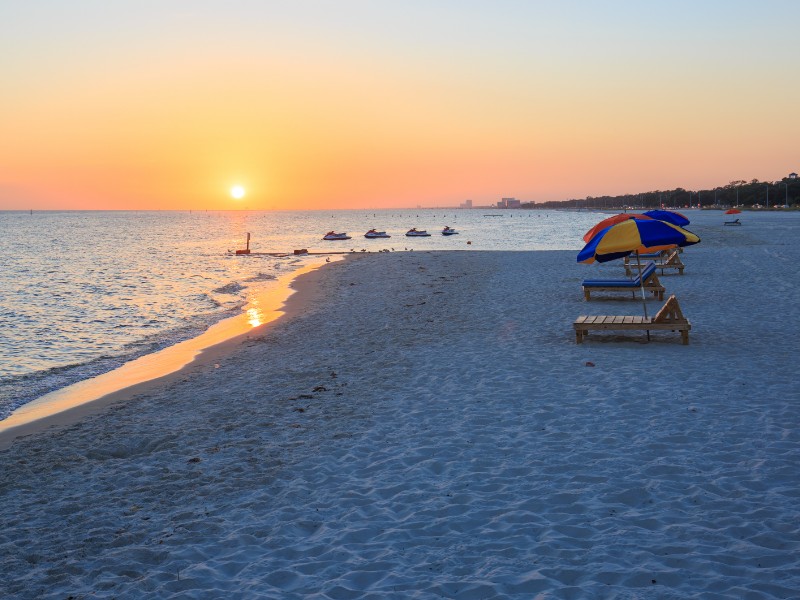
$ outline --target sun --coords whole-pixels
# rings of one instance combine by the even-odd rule
[[[230,194],[232,198],[236,199],[240,199],[244,197],[246,193],[245,188],[240,185],[234,185],[230,190]]]

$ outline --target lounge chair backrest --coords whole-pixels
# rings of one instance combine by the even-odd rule
[[[651,261],[647,263],[642,271],[641,277],[637,275],[638,276],[634,279],[634,283],[640,286],[642,281],[646,281],[656,270],[656,263]]]
[[[683,264],[679,257],[679,249],[675,248],[665,257],[663,261],[665,265],[670,264],[676,264],[674,265]]]
[[[653,323],[672,323],[685,322],[686,320],[682,313],[680,306],[675,295],[671,295],[653,319]]]

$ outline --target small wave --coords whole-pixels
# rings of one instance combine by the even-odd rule
[[[236,295],[246,287],[237,282],[232,282],[220,287],[213,290],[213,292],[221,294],[227,294]]]
[[[23,382],[49,376],[58,376],[75,368],[83,366],[84,363],[72,363],[53,367],[16,376],[0,377],[0,385],[11,383],[13,381],[17,380]],[[101,356],[100,359],[111,358],[107,356]]]
[[[275,275],[260,272],[255,275],[251,277],[244,280],[246,282],[255,282],[271,280],[277,279]]]
[[[192,297],[196,302],[204,304],[213,309],[219,308],[223,307],[223,303],[215,299],[207,294],[203,293],[204,294],[199,294]]]

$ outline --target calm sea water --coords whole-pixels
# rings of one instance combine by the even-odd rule
[[[240,312],[249,297],[265,290],[278,276],[303,266],[308,258],[261,255],[235,256],[230,251],[243,246],[247,231],[252,234],[251,249],[255,252],[288,252],[301,247],[313,251],[377,249],[506,250],[580,249],[580,236],[599,219],[597,213],[575,212],[419,209],[386,211],[227,212],[0,212],[0,419],[5,417],[14,409],[46,393],[111,370],[132,359],[198,335],[211,324]],[[325,242],[320,239],[328,230],[347,231],[354,239],[341,242]],[[388,231],[392,239],[366,240],[362,234],[372,227]],[[430,238],[406,238],[403,233],[413,226],[433,233]],[[446,224],[461,232],[448,238],[439,233]]]

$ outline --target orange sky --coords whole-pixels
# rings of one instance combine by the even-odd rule
[[[197,6],[181,3],[80,1],[60,4],[8,3],[0,9],[0,53],[4,58],[0,110],[0,209],[263,209],[348,208],[456,205],[468,198],[487,204],[505,196],[541,201],[659,189],[712,187],[736,179],[774,180],[798,169],[796,108],[800,103],[792,25],[800,16],[800,2],[675,2],[666,7],[646,7],[633,1],[541,3],[531,2],[300,2],[285,6],[269,2],[244,1]],[[228,190],[238,183],[247,189],[245,200],[233,201]]]

